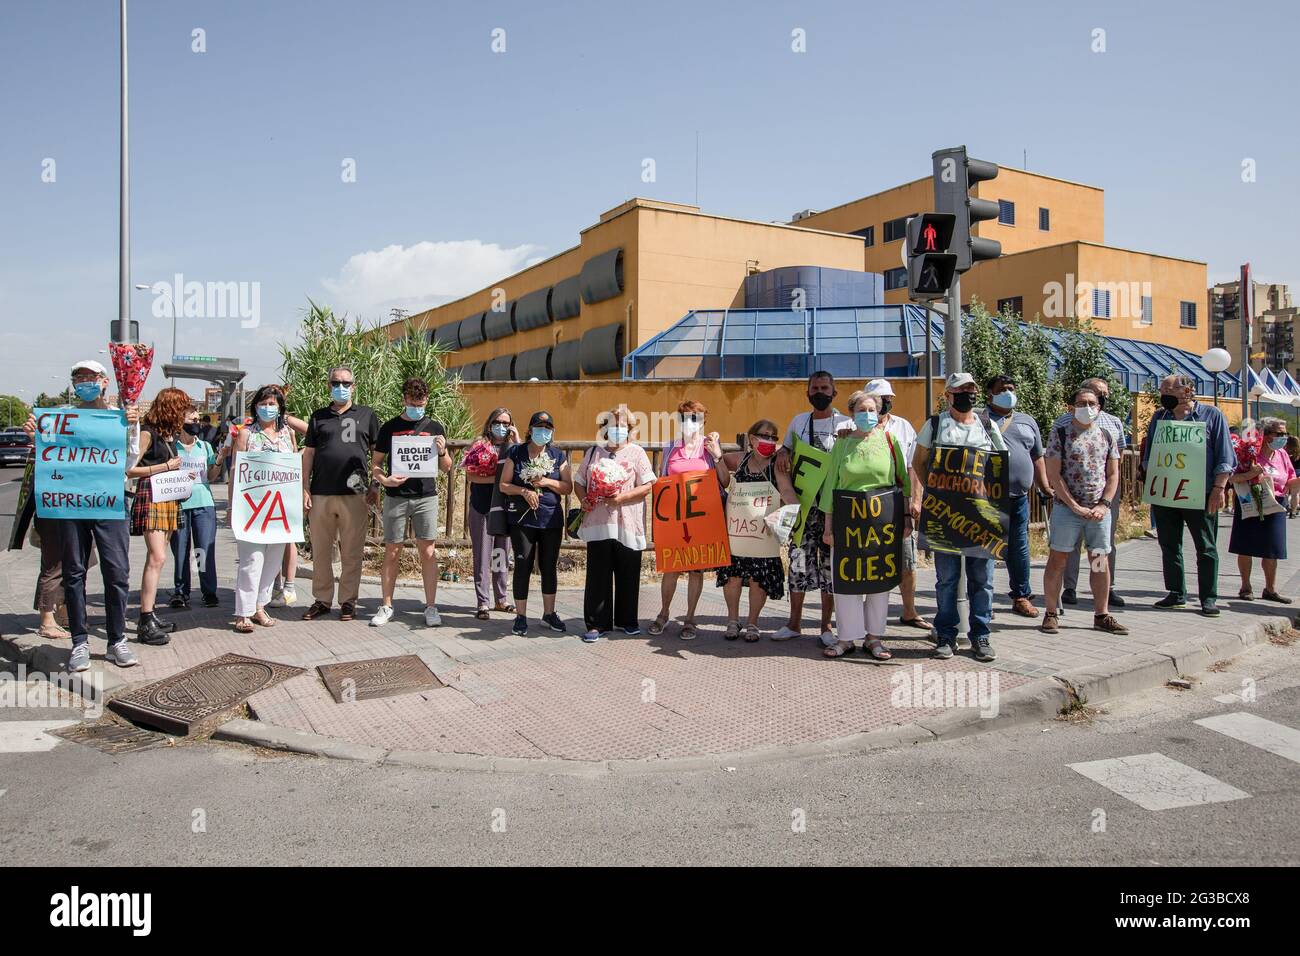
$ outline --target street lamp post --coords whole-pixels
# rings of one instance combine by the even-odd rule
[[[176,306],[169,289],[164,289],[164,294],[171,308],[173,323],[173,333],[171,351],[171,360],[174,362],[176,358],[177,336],[177,315]],[[147,290],[151,288],[149,284],[143,283],[137,283],[134,287],[138,290]],[[171,386],[175,388],[175,380],[173,376],[171,380]]]
[[[1200,357],[1203,367],[1212,374],[1214,387],[1214,403],[1217,409],[1219,402],[1219,382],[1218,375],[1227,370],[1231,363],[1231,357],[1227,350],[1220,348],[1211,348]]]

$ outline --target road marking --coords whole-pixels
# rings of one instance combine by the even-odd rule
[[[76,724],[77,720],[37,720],[33,721],[8,721],[0,722],[0,753],[11,753],[48,751],[63,742],[60,738],[50,736],[47,731]]]
[[[1239,711],[1196,720],[1194,723],[1271,753],[1281,756],[1296,763],[1300,763],[1300,730],[1265,719],[1252,713]]]
[[[1250,794],[1159,753],[1149,753],[1125,757],[1070,764],[1071,769],[1146,809],[1154,811],[1248,798]]]

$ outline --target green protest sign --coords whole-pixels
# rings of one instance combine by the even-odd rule
[[[804,527],[809,509],[815,502],[825,480],[831,457],[830,453],[824,451],[804,441],[796,436],[792,455],[790,476],[800,507],[798,518],[791,533],[791,538],[797,547],[801,545]]]
[[[1206,507],[1206,481],[1207,427],[1203,421],[1177,421],[1165,419],[1155,422],[1143,491],[1143,499],[1146,503],[1169,507],[1202,510]]]

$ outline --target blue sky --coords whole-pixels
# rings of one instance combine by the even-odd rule
[[[1206,2],[884,4],[859,2],[449,3],[396,0],[293,2],[131,0],[130,9],[133,281],[259,282],[260,325],[244,329],[237,318],[181,318],[178,352],[240,356],[253,384],[276,378],[278,340],[291,339],[307,296],[378,318],[394,303],[415,306],[449,300],[574,243],[601,212],[636,194],[689,203],[696,198],[695,143],[699,132],[699,202],[708,213],[782,222],[800,208],[824,208],[927,174],[932,150],[965,142],[976,157],[1029,169],[1105,188],[1107,243],[1209,262],[1211,282],[1234,277],[1242,260],[1268,281],[1299,281],[1300,144],[1290,71],[1299,16],[1292,4],[1265,2],[1237,8]],[[72,360],[102,349],[117,308],[118,45],[116,0],[6,0],[0,7],[0,300],[7,311],[0,334],[7,392],[58,388]],[[138,291],[133,306],[145,339],[170,354],[171,320],[153,317],[153,295]],[[655,159],[657,182],[641,182],[642,159]],[[1241,182],[1244,158],[1256,160],[1257,182]],[[970,100],[954,111],[941,94],[947,88]],[[791,52],[794,29],[805,30],[807,53]],[[1091,52],[1096,28],[1106,30],[1106,53]],[[495,28],[505,29],[505,53],[490,49]],[[191,51],[195,28],[205,31],[206,53]],[[356,161],[356,182],[341,181],[346,159]],[[41,182],[46,159],[55,160],[55,182]]]

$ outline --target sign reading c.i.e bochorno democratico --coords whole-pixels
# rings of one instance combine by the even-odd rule
[[[1009,523],[1007,504],[1008,453],[1004,451],[989,451],[969,447],[936,445],[932,451],[920,516],[920,547],[931,551],[1004,561],[1006,557]]]
[[[125,473],[127,465],[127,427],[125,414],[122,410],[62,408],[33,410],[36,423],[35,448],[35,504],[37,517],[50,519],[125,520],[127,516],[125,501]]]
[[[303,494],[301,457],[296,453],[266,452],[237,452],[234,467],[233,493],[231,503],[232,529],[237,540],[259,544],[295,543],[304,541],[302,504]]]

